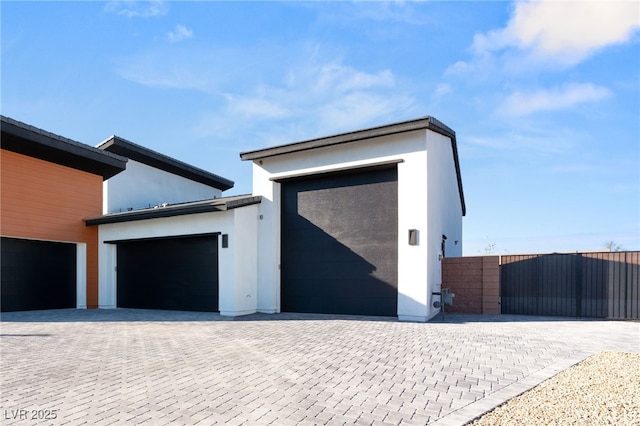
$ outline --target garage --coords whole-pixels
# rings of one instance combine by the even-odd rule
[[[76,307],[76,280],[77,266],[76,244],[1,237],[1,312],[72,308]]]
[[[393,166],[352,170],[347,172],[331,173],[290,180],[282,181],[281,248],[281,311],[288,312],[323,313],[389,316],[397,316],[398,283],[398,200],[397,167]]]
[[[218,246],[217,235],[205,235],[201,236],[159,238],[117,242],[117,307],[128,308],[156,309],[218,312]]]

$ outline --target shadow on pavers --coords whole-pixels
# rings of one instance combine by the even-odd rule
[[[74,309],[40,310],[0,313],[0,322],[146,322],[187,322],[272,321],[314,321],[331,320],[391,322],[397,322],[397,317],[362,316],[352,315],[297,313],[281,313],[271,314],[259,313],[234,317],[220,315],[218,312],[203,312],[168,310],[158,310],[118,308],[116,309]]]
[[[440,313],[429,321],[429,323],[448,323],[453,324],[476,323],[485,323],[498,322],[502,323],[511,322],[561,322],[574,321],[578,322],[591,321],[616,321],[607,319],[597,318],[550,316],[541,316],[521,315],[505,314],[495,315],[475,314],[453,313],[446,313],[443,315]]]
[[[192,312],[117,308],[119,309],[66,309],[7,312],[0,313],[0,322],[59,322],[63,323],[70,322],[182,322],[205,321],[228,321],[234,319],[222,316],[218,313],[208,312]]]
[[[336,314],[290,313],[277,313],[273,314],[259,313],[235,317],[223,316],[216,312],[203,312],[119,308],[115,309],[67,309],[8,312],[0,314],[0,322],[190,322],[245,321],[325,321],[332,320],[378,322],[399,322],[396,317],[367,316]],[[457,324],[485,322],[550,322],[557,321],[604,321],[600,319],[561,317],[549,317],[518,315],[492,315],[445,313],[445,315],[439,314],[425,324]]]

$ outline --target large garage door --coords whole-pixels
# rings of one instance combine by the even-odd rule
[[[42,241],[28,240],[2,237],[1,242],[1,312],[15,311],[72,308],[76,308],[76,279],[77,271],[76,244]]]
[[[318,177],[282,182],[281,297],[281,310],[287,312],[336,313],[347,314],[397,316],[397,289],[398,223],[397,168],[390,168],[324,175]]]
[[[117,246],[117,307],[197,311],[218,311],[218,248],[216,236],[160,239],[126,242],[119,242]]]

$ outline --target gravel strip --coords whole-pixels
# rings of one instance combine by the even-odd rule
[[[505,425],[640,425],[640,354],[620,352],[602,352],[592,356],[489,412],[469,424],[474,426]]]

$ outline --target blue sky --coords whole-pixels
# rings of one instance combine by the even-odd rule
[[[611,240],[628,250],[640,250],[640,4],[636,2],[291,2],[1,2],[1,114],[94,146],[113,134],[236,181],[227,195],[251,193],[251,165],[239,160],[239,152],[431,115],[456,130],[467,209],[463,224],[464,254],[509,253],[598,250]]]

